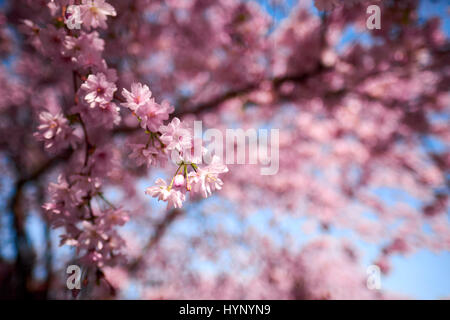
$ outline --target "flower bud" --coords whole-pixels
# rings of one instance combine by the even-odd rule
[[[183,175],[179,174],[175,176],[174,181],[174,186],[177,187],[182,187],[184,185],[185,181],[185,179]]]

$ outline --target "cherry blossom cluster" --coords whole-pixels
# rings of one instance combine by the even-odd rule
[[[53,114],[47,111],[42,111],[39,115],[40,124],[38,127],[38,131],[33,134],[38,140],[43,141],[46,149],[50,149],[59,150],[64,149],[69,143],[74,148],[78,137],[73,134],[74,129],[70,126],[67,118],[60,112]]]
[[[116,17],[116,12],[115,8],[104,0],[83,0],[79,1],[73,0],[64,0],[60,1],[56,0],[52,0],[47,4],[53,14],[57,14],[64,7],[64,20],[67,25],[74,18],[73,23],[82,23],[83,27],[89,30],[92,28],[99,28],[106,29],[107,25],[106,21],[108,16]],[[79,17],[75,16],[79,12]],[[78,10],[74,8],[78,6]],[[82,21],[78,21],[79,18]]]
[[[139,166],[143,164],[163,167],[171,155],[175,158],[178,168],[169,185],[161,179],[156,180],[156,186],[146,189],[146,193],[168,203],[168,207],[181,207],[188,191],[207,197],[215,190],[221,189],[223,182],[218,176],[229,169],[219,163],[217,156],[207,167],[200,167],[201,158],[190,157],[187,151],[193,147],[191,130],[177,118],[164,125],[174,109],[167,101],[157,104],[148,86],[133,82],[130,91],[122,89],[123,100],[116,95],[118,78],[115,70],[108,67],[103,57],[105,42],[95,28],[106,28],[107,16],[116,16],[115,8],[103,0],[84,0],[79,4],[84,31],[68,29],[59,24],[49,25],[45,28],[40,27],[30,20],[25,20],[23,28],[29,37],[29,41],[36,49],[62,67],[71,67],[75,97],[73,106],[64,110],[55,101],[40,113],[38,130],[34,135],[52,152],[62,151],[69,147],[75,150],[80,150],[76,173],[68,173],[59,177],[57,182],[50,185],[49,193],[50,201],[44,205],[53,227],[64,227],[66,232],[62,237],[61,243],[75,246],[78,252],[84,252],[84,260],[100,267],[118,262],[123,241],[113,226],[122,226],[128,219],[127,212],[114,206],[104,195],[102,188],[107,179],[114,178],[114,169],[117,164],[114,148],[102,145],[101,139],[92,136],[96,128],[110,129],[121,123],[120,109],[116,102],[129,109],[139,122],[148,138],[147,143],[128,143],[131,150],[130,158]],[[65,22],[71,13],[64,10],[75,1],[51,1],[49,7],[52,15],[56,16],[65,11]]]
[[[73,151],[71,169],[60,174],[57,181],[49,186],[49,201],[43,205],[51,226],[55,228],[64,228],[65,233],[61,235],[61,244],[73,245],[84,263],[95,265],[100,268],[106,265],[113,265],[123,260],[122,252],[124,241],[115,228],[121,226],[129,219],[128,212],[110,202],[103,193],[103,187],[107,181],[114,178],[115,171],[118,165],[117,150],[103,143],[96,135],[96,129],[110,129],[121,122],[120,110],[114,101],[114,94],[117,89],[116,83],[118,79],[115,70],[109,68],[103,58],[104,42],[97,31],[91,29],[107,27],[106,22],[107,16],[116,16],[114,8],[103,0],[83,0],[80,5],[82,21],[85,30],[71,30],[58,23],[41,27],[29,20],[24,21],[23,29],[29,37],[28,41],[40,52],[61,68],[70,70],[74,97],[72,105],[63,107],[58,98],[45,96],[46,105],[39,115],[39,123],[35,137],[44,143],[45,148],[54,153],[69,149]],[[74,4],[74,1],[51,1],[48,5],[51,15],[57,17],[64,13],[68,5]]]
[[[61,227],[66,230],[60,243],[75,246],[85,262],[92,263],[100,267],[117,263],[121,257],[120,251],[124,243],[114,227],[123,225],[128,219],[128,212],[114,206],[104,195],[103,186],[107,180],[113,178],[117,162],[115,149],[103,145],[101,139],[92,136],[96,128],[110,129],[121,123],[121,116],[117,101],[130,110],[149,139],[144,143],[128,143],[131,150],[130,157],[139,166],[143,164],[163,167],[171,156],[178,167],[169,185],[160,177],[156,182],[156,186],[145,189],[145,193],[167,202],[168,207],[180,208],[185,200],[187,191],[206,197],[222,187],[223,183],[219,175],[229,170],[218,158],[214,157],[209,165],[201,167],[202,157],[192,156],[193,142],[192,130],[177,118],[165,125],[174,109],[166,100],[160,104],[156,102],[148,86],[137,83],[131,84],[131,92],[123,88],[122,95],[124,100],[116,95],[118,78],[115,70],[108,67],[103,57],[105,42],[95,28],[106,28],[107,16],[116,16],[114,8],[103,0],[83,0],[80,6],[83,30],[70,30],[58,24],[42,28],[26,19],[23,27],[33,46],[44,55],[63,67],[71,66],[75,98],[73,106],[63,109],[57,102],[56,97],[39,116],[39,125],[34,137],[44,142],[45,148],[54,153],[69,148],[80,151],[75,172],[60,174],[57,183],[51,183],[49,189],[50,201],[43,206],[48,213],[51,225],[56,228]],[[49,5],[52,15],[56,16],[74,2],[53,1]],[[201,156],[206,152],[201,145]]]
[[[227,166],[223,164],[218,156],[214,155],[211,162],[206,166],[201,166],[206,150],[201,144],[195,145],[191,128],[175,117],[166,126],[162,123],[169,118],[169,114],[174,110],[166,100],[160,104],[156,103],[148,86],[137,83],[133,83],[130,91],[124,88],[122,94],[126,100],[122,105],[131,110],[148,136],[147,144],[129,144],[132,150],[130,158],[134,158],[138,165],[147,164],[163,165],[170,158],[178,167],[169,184],[161,178],[156,179],[155,185],[146,189],[145,193],[167,202],[167,207],[181,208],[188,191],[194,194],[199,194],[205,198],[211,195],[214,190],[221,190],[223,183],[219,175],[228,171]]]
[[[48,212],[52,228],[65,228],[65,232],[61,237],[61,245],[65,244],[76,247],[77,253],[82,253],[81,260],[88,264],[92,263],[100,267],[117,263],[124,258],[121,251],[125,243],[114,227],[121,226],[127,222],[129,217],[127,212],[112,205],[101,193],[99,180],[80,175],[73,175],[66,178],[60,174],[57,183],[50,183],[49,190],[51,201],[43,205]],[[95,197],[97,204],[90,202]]]

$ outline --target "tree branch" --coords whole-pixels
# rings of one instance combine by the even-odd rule
[[[206,111],[209,111],[214,109],[224,102],[229,100],[249,93],[254,90],[258,89],[262,81],[248,84],[240,88],[228,91],[206,102],[200,103],[190,108],[185,108],[181,107],[172,114],[171,117],[181,117],[187,114],[200,114]],[[312,70],[304,73],[279,76],[269,79],[275,89],[279,89],[281,85],[287,82],[303,83],[315,76],[317,76],[325,72],[331,70],[319,63],[318,66]],[[121,134],[132,133],[142,129],[139,127],[120,127],[113,130],[114,134]]]
[[[26,183],[33,181],[39,178],[58,163],[69,158],[73,151],[69,150],[48,160],[40,167],[30,174],[20,178],[16,181],[13,194],[9,204],[9,209],[12,214],[12,218],[15,231],[15,237],[14,241],[16,249],[17,255],[15,263],[15,268],[17,275],[15,286],[17,297],[28,298],[32,298],[33,294],[28,288],[32,275],[33,268],[34,252],[26,233],[25,226],[25,216],[21,201],[23,193],[23,189]]]

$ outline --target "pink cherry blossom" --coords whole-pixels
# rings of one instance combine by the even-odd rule
[[[90,33],[82,32],[80,36],[76,37],[72,36],[66,36],[64,42],[64,48],[63,55],[72,57],[73,62],[76,62],[80,67],[84,67],[101,66],[102,61],[102,57],[101,55],[104,49],[104,40],[100,38],[98,32],[95,31]]]
[[[128,108],[133,111],[135,111],[149,102],[152,95],[151,91],[147,85],[143,85],[140,83],[133,83],[131,86],[131,92],[124,88],[122,94],[128,102],[122,103],[122,105]]]
[[[157,197],[159,201],[160,200],[167,201],[168,197],[169,197],[170,191],[168,190],[168,186],[165,180],[158,178],[155,182],[156,186],[150,187],[145,190],[145,193],[150,195],[153,197]]]
[[[156,197],[160,200],[167,201],[167,207],[169,208],[173,207],[174,208],[182,208],[182,203],[185,199],[185,195],[181,191],[171,188],[171,186],[167,186],[166,182],[163,179],[159,178],[155,182],[156,186],[150,187],[145,190],[145,193],[151,195],[152,197]]]
[[[164,104],[160,105],[156,103],[153,99],[152,99],[139,108],[136,113],[140,120],[141,127],[149,130],[155,132],[162,126],[164,121],[169,119],[169,113],[174,109],[168,104]]]
[[[211,163],[206,167],[197,169],[196,172],[191,172],[189,177],[192,188],[193,191],[200,194],[205,198],[211,195],[213,191],[221,189],[223,185],[223,181],[217,176],[220,174],[228,172],[227,166],[223,164],[218,156],[213,156]]]
[[[169,195],[167,199],[167,208],[181,208],[183,205],[183,201],[185,201],[185,194],[184,194],[180,191],[179,190],[171,189]]]
[[[179,119],[175,117],[168,125],[159,127],[159,130],[162,134],[160,138],[162,142],[166,145],[166,150],[175,150],[182,151],[180,150],[190,149],[192,146],[192,135],[189,129],[185,128]]]
[[[87,79],[80,87],[87,93],[84,98],[91,108],[93,108],[97,106],[101,107],[111,101],[113,97],[114,93],[117,89],[115,84],[108,81],[105,74],[101,73],[97,73],[96,75],[91,74]]]
[[[47,111],[42,111],[39,115],[39,119],[40,123],[38,127],[38,131],[34,135],[37,139],[44,142],[45,148],[49,149],[58,150],[62,149],[70,145],[71,145],[73,148],[79,139],[74,133],[72,128],[68,125],[68,120],[60,113],[53,114]]]
[[[181,174],[177,174],[174,179],[174,187],[179,188],[183,186],[184,186],[185,182],[185,179],[183,175]]]
[[[136,161],[136,165],[140,166],[144,164],[148,167],[152,166],[158,166],[162,167],[168,159],[165,154],[158,149],[153,146],[144,144],[131,144],[130,142],[129,146],[133,152],[128,156]]]
[[[104,0],[82,0],[81,11],[81,15],[83,23],[83,26],[87,28],[87,29],[100,27],[101,28],[106,29],[107,27],[106,21],[108,16],[116,16],[116,12],[113,6],[112,6]]]

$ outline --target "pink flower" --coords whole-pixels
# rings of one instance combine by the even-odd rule
[[[145,190],[145,193],[151,195],[152,197],[156,197],[160,200],[166,201],[168,202],[167,207],[182,208],[182,203],[185,199],[185,195],[181,191],[173,189],[168,187],[166,182],[163,179],[159,178],[155,182],[157,186],[150,187]]]
[[[143,85],[140,83],[133,83],[131,86],[131,92],[130,92],[124,88],[122,94],[128,102],[122,103],[122,105],[128,108],[133,111],[136,111],[138,108],[143,106],[149,102],[152,94],[147,85]]]
[[[174,179],[174,184],[173,184],[175,188],[179,188],[183,187],[185,183],[185,179],[183,175],[181,174],[177,174]]]
[[[53,25],[48,25],[47,27],[42,29],[39,33],[39,36],[42,47],[40,47],[44,54],[51,58],[55,58],[59,57],[63,48],[64,38],[65,40],[65,34],[64,30],[55,28]]]
[[[62,227],[75,224],[79,221],[78,218],[84,214],[78,205],[82,203],[85,191],[77,186],[73,186],[65,179],[63,175],[59,175],[57,183],[50,183],[48,188],[50,199],[51,200],[42,206],[47,212],[48,218],[53,228]],[[73,227],[70,231],[78,232]]]
[[[111,208],[102,212],[103,215],[102,215],[98,224],[102,226],[102,228],[111,229],[115,226],[117,225],[122,226],[127,222],[129,221],[129,216],[128,212],[120,208],[116,209],[115,208]]]
[[[141,127],[149,130],[156,133],[165,120],[169,119],[169,114],[173,111],[173,107],[165,100],[161,105],[157,104],[153,98],[151,98],[152,93],[147,86],[140,83],[133,83],[131,87],[131,92],[123,88],[122,94],[127,101],[121,104],[136,113],[139,118]]]
[[[152,164],[156,166],[163,166],[164,162],[167,161],[165,154],[163,154],[162,150],[158,150],[158,149],[152,146],[148,146],[144,144],[130,144],[127,146],[131,147],[132,151],[128,158],[134,159],[139,167],[144,164],[146,164],[148,168]]]
[[[72,192],[80,192],[84,196],[90,193],[93,194],[97,193],[100,189],[102,184],[100,179],[97,177],[92,177],[80,174],[74,174],[70,176],[70,183]]]
[[[117,89],[115,84],[113,82],[109,82],[106,77],[104,73],[97,73],[96,75],[90,74],[86,82],[81,85],[81,89],[86,91],[85,99],[89,104],[90,107],[93,108],[98,105],[101,106],[107,103],[112,100],[114,93]]]
[[[99,228],[94,224],[90,222],[86,221],[82,221],[82,226],[84,230],[78,238],[78,242],[89,251],[94,250],[99,251],[103,249],[104,243],[108,240],[108,236],[103,230]]]
[[[70,111],[73,115],[79,113],[83,119],[84,122],[88,125],[96,128],[101,127],[110,129],[119,124],[121,120],[120,112],[120,108],[113,102],[108,102],[104,104],[100,105],[100,108],[90,108],[88,104],[81,101],[84,103],[79,103],[70,109]]]
[[[189,175],[189,181],[193,192],[199,193],[205,198],[212,194],[213,190],[218,190],[222,189],[223,181],[217,176],[222,173],[228,172],[227,166],[223,164],[218,156],[214,156],[210,165],[204,168],[198,168],[196,172],[191,172]]]
[[[94,153],[89,157],[89,161],[88,165],[89,165],[92,176],[104,177],[113,175],[116,168],[119,164],[120,155],[118,150],[112,145],[105,145],[100,148],[96,148]]]
[[[115,125],[119,124],[121,120],[120,112],[120,108],[116,104],[112,102],[107,102],[109,103],[102,104],[100,108],[95,108],[96,112],[91,112],[92,117],[97,121],[90,121],[95,126],[103,126],[107,128],[111,128]]]
[[[159,178],[155,181],[156,186],[154,186],[150,187],[145,190],[145,193],[150,195],[153,197],[157,197],[159,201],[160,200],[167,201],[168,198],[170,193],[168,189],[167,183],[163,179]]]
[[[78,141],[78,137],[73,134],[73,129],[69,126],[68,121],[61,112],[54,114],[44,111],[39,114],[39,118],[40,124],[38,127],[38,131],[33,135],[40,141],[44,141],[45,149],[61,150],[69,145],[75,146],[76,142]]]
[[[83,24],[87,29],[100,27],[106,30],[107,26],[106,21],[108,16],[116,16],[116,12],[113,6],[105,2],[105,0],[83,0],[81,7],[81,15]]]
[[[97,31],[89,33],[81,32],[80,37],[68,36],[65,37],[64,46],[65,50],[63,51],[63,55],[72,57],[72,61],[76,63],[81,67],[96,66],[101,66],[102,62],[102,57],[101,55],[104,49],[104,40],[100,38]]]
[[[196,142],[198,143],[193,143],[192,147],[189,149],[185,149],[175,154],[172,154],[172,160],[176,163],[181,163],[181,162],[197,164],[201,164],[203,157],[207,154],[208,150],[204,147],[202,145],[201,139],[194,139],[194,142],[198,141]]]
[[[182,206],[182,204],[185,199],[185,194],[178,190],[172,189],[171,188],[169,196],[167,200],[168,204],[167,207],[170,208],[172,207],[177,208],[181,208]]]
[[[192,148],[192,136],[190,130],[184,127],[180,120],[176,117],[166,126],[162,126],[158,129],[162,134],[160,139],[166,146],[166,150],[176,150],[180,151]]]
[[[54,203],[62,204],[67,207],[74,207],[81,203],[84,193],[82,189],[70,187],[70,185],[62,174],[60,174],[57,179],[57,183],[50,182],[49,187],[49,193],[51,198]]]
[[[152,99],[137,110],[137,114],[141,120],[141,126],[146,129],[151,130],[149,131],[155,132],[159,129],[165,120],[168,120],[169,116],[169,111],[171,110],[168,106],[164,107],[158,104]]]

